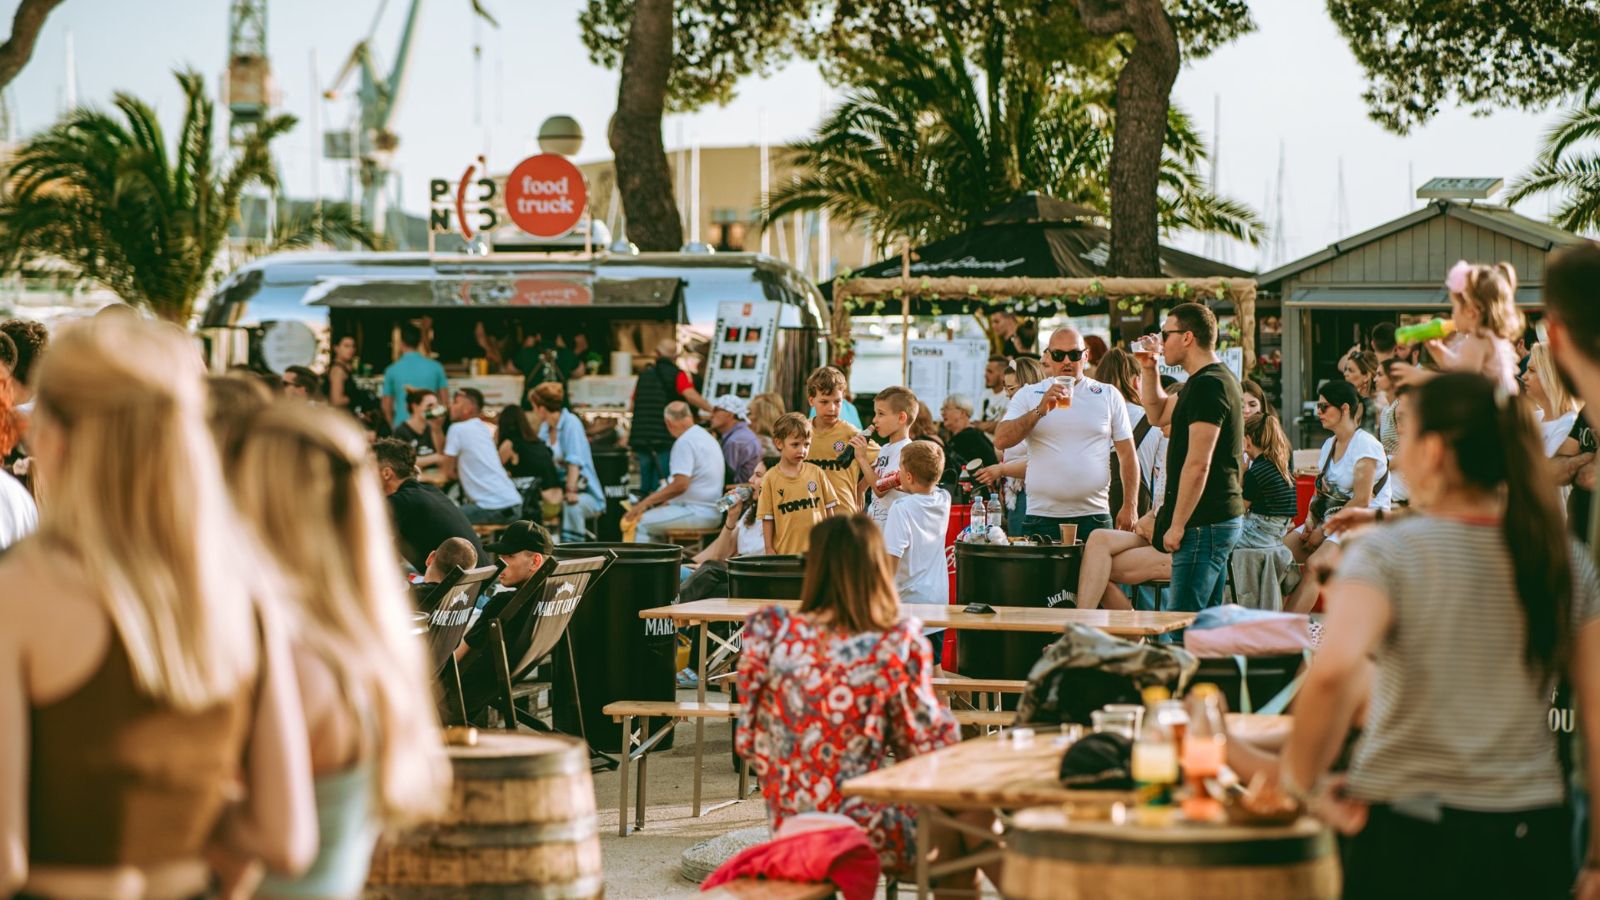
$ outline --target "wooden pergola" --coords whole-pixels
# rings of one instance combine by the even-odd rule
[[[1254,344],[1256,281],[1249,279],[1211,277],[1197,278],[1032,278],[904,277],[896,278],[839,278],[834,282],[831,322],[835,341],[850,334],[849,317],[870,304],[883,308],[898,303],[903,322],[909,319],[912,300],[956,303],[963,307],[1004,308],[1022,299],[1054,304],[1105,300],[1114,331],[1121,311],[1137,315],[1153,302],[1232,301],[1247,373],[1255,360]],[[1034,313],[1040,310],[1021,307],[1020,312]]]

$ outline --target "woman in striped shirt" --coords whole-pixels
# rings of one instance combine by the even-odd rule
[[[1600,774],[1600,736],[1588,730],[1600,720],[1600,639],[1594,570],[1585,553],[1569,545],[1533,425],[1518,404],[1476,373],[1452,373],[1431,379],[1404,400],[1399,460],[1409,477],[1415,514],[1352,538],[1328,588],[1325,638],[1299,698],[1280,776],[1282,786],[1351,838],[1342,849],[1345,897],[1566,897],[1572,886],[1570,820],[1557,736],[1547,723],[1553,688],[1564,677],[1575,686],[1593,774]],[[1347,776],[1326,777],[1362,701],[1370,704]],[[1600,854],[1591,848],[1579,895],[1600,897]],[[1369,658],[1374,666],[1370,694],[1361,686]]]

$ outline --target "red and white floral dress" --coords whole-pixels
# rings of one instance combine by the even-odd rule
[[[815,624],[778,606],[754,613],[747,622],[738,673],[742,704],[735,737],[737,752],[749,761],[761,784],[775,830],[788,816],[805,812],[841,813],[864,828],[887,873],[912,872],[915,859],[915,815],[911,806],[878,804],[840,794],[842,782],[907,758],[960,741],[959,727],[933,691],[931,648],[917,619],[907,619],[888,631],[850,634]]]

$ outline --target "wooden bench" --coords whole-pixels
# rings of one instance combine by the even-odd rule
[[[699,719],[735,719],[739,714],[740,704],[721,701],[617,701],[603,706],[602,713],[619,722],[626,746],[619,762],[619,837],[628,836],[629,762],[636,759],[638,763],[637,786],[634,798],[636,830],[642,830],[645,821],[648,754],[671,730],[678,720]],[[1012,727],[1017,713],[1006,710],[960,709],[951,711],[958,724],[989,729]],[[636,746],[632,736],[632,723],[635,718],[664,718],[668,721],[653,734],[640,736]],[[748,796],[749,764],[741,764],[737,800]],[[703,745],[696,741],[694,767],[698,776],[703,762]]]
[[[617,701],[603,706],[602,713],[620,722],[624,745],[619,765],[620,798],[619,803],[619,836],[626,837],[628,833],[628,812],[629,762],[635,758],[638,762],[638,781],[636,793],[636,829],[643,829],[645,821],[647,766],[649,751],[669,733],[679,719],[733,719],[739,714],[739,704],[722,701]],[[633,746],[631,727],[634,718],[666,718],[667,722],[653,734],[640,736],[637,746]],[[738,799],[744,799],[748,793],[748,763],[741,766]],[[700,777],[703,758],[703,745],[697,741],[695,745],[694,771],[696,779]]]
[[[770,879],[742,878],[727,882],[710,891],[701,893],[699,897],[709,900],[825,900],[834,896],[835,890],[831,884],[816,884]]]
[[[676,544],[694,552],[698,552],[705,548],[709,540],[713,540],[721,530],[721,526],[709,528],[688,528],[666,529],[663,539],[665,543]]]

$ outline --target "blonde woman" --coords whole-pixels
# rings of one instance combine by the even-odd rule
[[[1548,346],[1543,343],[1535,343],[1530,350],[1528,366],[1522,381],[1525,393],[1539,413],[1542,444],[1546,457],[1554,457],[1568,439],[1582,405],[1566,387],[1554,365]]]
[[[359,426],[333,410],[280,402],[255,416],[228,462],[236,501],[244,517],[255,525],[284,574],[291,639],[308,726],[321,836],[318,857],[308,873],[296,880],[267,879],[258,895],[273,897],[359,897],[380,825],[417,819],[440,809],[450,779],[421,645],[410,633],[410,610],[374,460]]]
[[[30,439],[43,493],[39,533],[9,550],[0,566],[0,772],[0,896],[184,898],[204,894],[213,881],[207,858],[232,877],[232,860],[247,856],[284,872],[302,869],[315,855],[316,825],[304,719],[287,643],[266,599],[264,566],[230,504],[206,421],[203,373],[191,339],[172,327],[117,315],[65,328],[41,362]]]
[[[772,429],[777,420],[786,413],[786,405],[780,395],[771,392],[758,394],[750,400],[748,412],[750,426],[761,441],[764,457],[769,458],[778,456],[778,450],[772,439]],[[845,406],[849,405],[847,400]]]

